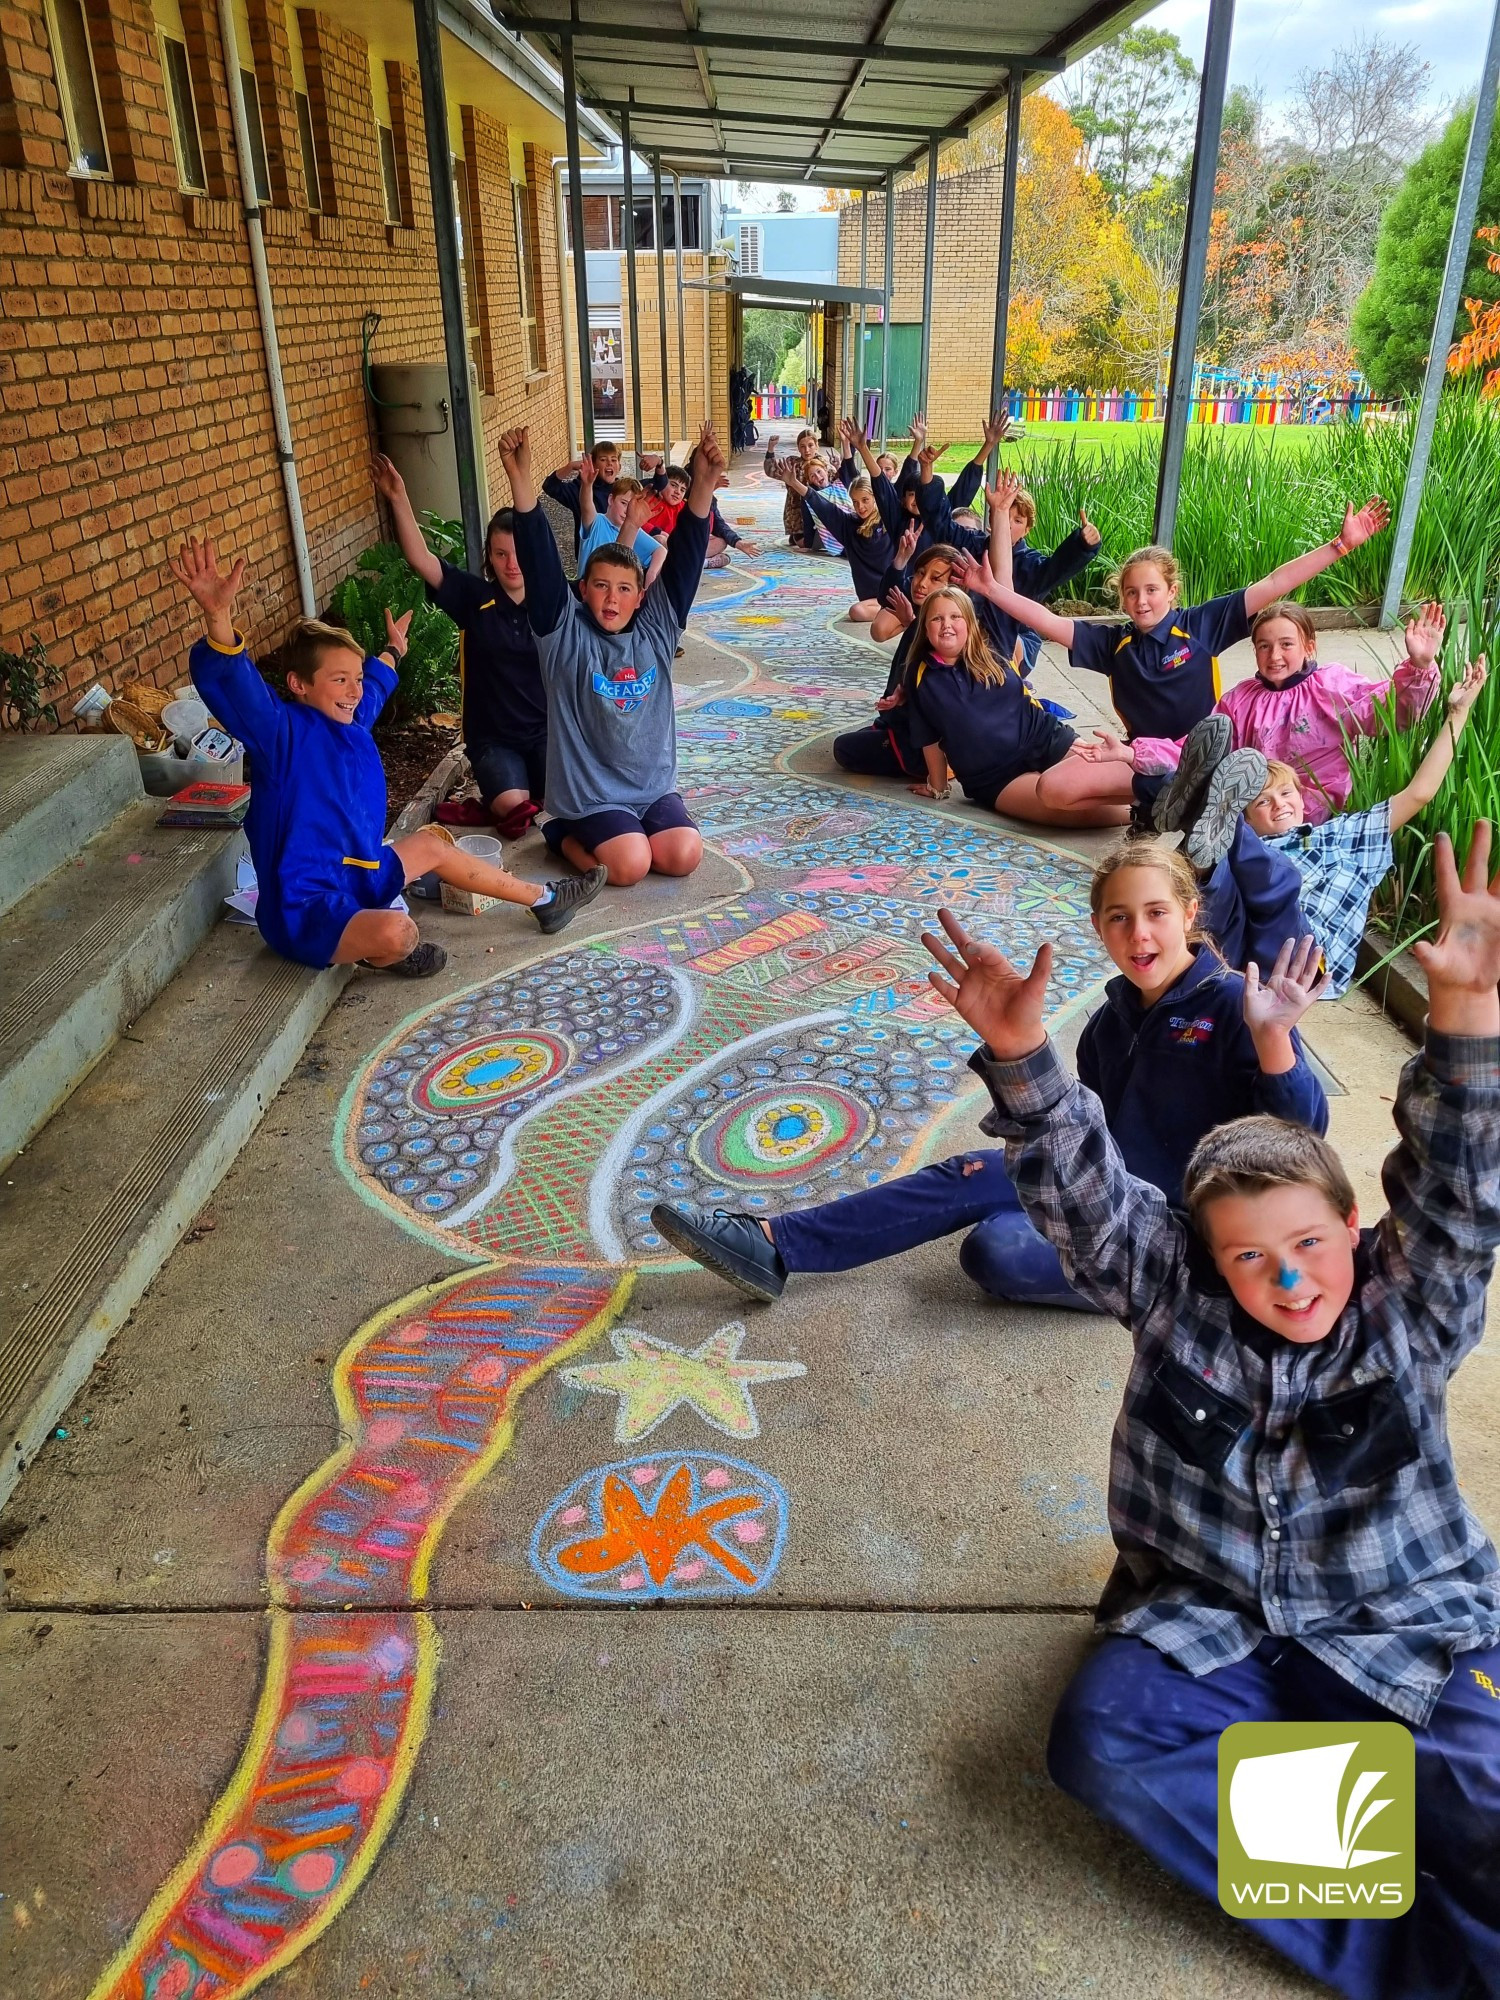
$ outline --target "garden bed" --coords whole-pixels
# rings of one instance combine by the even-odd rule
[[[397,818],[405,806],[422,791],[435,768],[459,742],[459,729],[455,726],[441,726],[424,718],[387,730],[376,729],[375,739],[386,775],[390,819]]]

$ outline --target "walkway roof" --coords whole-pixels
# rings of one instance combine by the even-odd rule
[[[976,6],[973,0],[825,0],[814,10],[800,0],[642,0],[574,0],[582,19],[571,19],[557,0],[491,0],[498,19],[553,57],[566,36],[573,39],[580,100],[613,120],[628,107],[634,151],[660,155],[663,169],[749,180],[794,180],[845,187],[877,184],[888,170],[905,171],[922,159],[930,138],[955,139],[995,113],[1016,70],[1034,86],[1146,11],[1149,1],[1009,0],[1003,8]]]

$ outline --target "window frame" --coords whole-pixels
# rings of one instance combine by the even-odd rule
[[[478,379],[481,393],[491,393],[485,365],[484,330],[481,321],[483,303],[473,261],[474,233],[468,176],[468,162],[463,154],[455,153],[449,149],[459,241],[459,254],[464,295],[466,352]]]
[[[193,194],[206,194],[208,186],[207,163],[198,115],[190,55],[187,44],[168,32],[165,26],[158,22],[156,28],[161,66],[166,96],[180,191]],[[191,140],[196,153],[200,178],[195,182],[190,179],[184,155],[184,137],[181,121],[182,107],[179,103],[168,52],[169,46],[181,52],[188,113],[191,118]]]
[[[317,141],[309,92],[297,88],[293,82],[294,115],[296,120],[303,173],[305,205],[309,214],[322,214],[324,210],[320,170],[317,153]]]
[[[272,183],[257,73],[253,60],[248,64],[244,61],[245,52],[241,50],[239,73],[247,126],[250,138],[251,178],[257,204],[261,207],[272,207]]]
[[[535,200],[534,190],[529,179],[512,181],[513,209],[518,277],[518,311],[525,344],[528,378],[547,373],[538,298],[539,280]]]
[[[400,165],[394,128],[376,119],[376,126],[384,222],[389,227],[402,227],[407,225],[402,203]]]
[[[114,178],[114,174],[92,30],[84,0],[71,0],[76,5],[89,67],[89,80],[104,166],[97,168],[86,164],[76,128],[72,77],[62,53],[65,44],[57,11],[57,0],[44,0],[44,22],[55,83],[58,89],[69,150],[68,172],[73,178],[108,180]]]

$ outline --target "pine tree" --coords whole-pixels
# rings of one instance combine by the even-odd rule
[[[1467,108],[1454,116],[1442,136],[1415,159],[1381,220],[1374,277],[1355,310],[1351,337],[1358,363],[1377,395],[1394,397],[1418,388],[1431,342],[1433,322],[1473,112]],[[1474,243],[1461,294],[1486,304],[1500,300],[1500,276],[1489,269],[1483,243]],[[1498,127],[1488,153],[1479,206],[1480,224],[1500,222],[1500,131]]]

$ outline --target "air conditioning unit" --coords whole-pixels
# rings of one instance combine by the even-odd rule
[[[742,275],[754,277],[762,275],[763,227],[758,223],[740,223],[739,228],[739,270]]]

